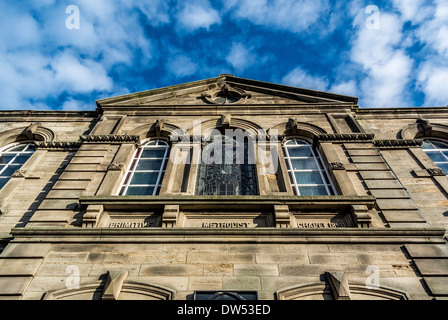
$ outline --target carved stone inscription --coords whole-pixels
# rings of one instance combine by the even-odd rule
[[[350,226],[343,224],[345,223],[339,222],[301,222],[297,223],[297,225],[298,228],[341,228],[350,227]]]
[[[272,227],[274,225],[272,215],[273,214],[261,212],[215,212],[211,213],[205,212],[195,212],[191,211],[189,212],[181,211],[178,222],[178,227],[208,228],[214,228],[218,229],[227,228],[237,228],[241,229],[248,228]]]
[[[250,227],[250,224],[246,222],[203,222],[202,225],[203,228],[246,228]]]
[[[131,213],[121,212],[120,213],[114,212],[106,212],[103,216],[99,224],[99,227],[116,228],[141,228],[160,227],[161,214],[145,213],[139,213],[135,212]]]
[[[303,213],[299,214],[295,214],[295,227],[303,229],[328,228],[326,229],[345,228],[349,228],[355,226],[349,214],[339,214],[317,213]]]
[[[115,222],[110,222],[108,227],[113,228],[139,228],[152,227],[154,226],[154,222],[150,221],[140,222],[131,222],[127,221],[125,222],[121,222],[113,221]]]

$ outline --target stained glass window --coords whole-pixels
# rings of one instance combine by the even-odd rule
[[[428,155],[435,164],[447,174],[448,174],[448,144],[439,141],[433,140],[424,140],[422,146],[423,151]]]
[[[198,170],[198,181],[196,187],[196,195],[254,195],[258,194],[258,190],[256,176],[256,166],[249,156],[247,138],[242,144],[235,139],[222,135],[214,135],[203,149],[202,160]]]
[[[6,147],[0,151],[0,189],[8,182],[14,172],[21,168],[22,166],[35,151],[35,146],[31,142],[26,144],[16,144]]]
[[[291,183],[295,195],[334,195],[334,190],[330,178],[319,153],[312,145],[303,140],[297,139],[290,139],[284,145],[284,154]]]
[[[120,191],[120,195],[156,195],[159,193],[168,157],[169,157],[169,147],[167,143],[161,140],[152,140],[145,143],[137,150],[133,160],[127,172]]]

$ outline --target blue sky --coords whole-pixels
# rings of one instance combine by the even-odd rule
[[[175,1],[163,0],[141,1],[70,0],[0,1],[0,110],[32,109],[37,110],[94,110],[99,99],[213,77],[226,72],[245,78],[343,94],[359,97],[359,107],[393,107],[448,106],[448,0],[339,1],[321,0],[201,0]],[[70,4],[79,8],[79,28],[67,28],[74,23],[74,11],[65,11]]]

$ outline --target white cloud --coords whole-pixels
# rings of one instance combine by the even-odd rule
[[[50,1],[30,2],[21,7],[12,2],[0,4],[0,19],[4,27],[0,28],[0,61],[2,76],[0,80],[0,104],[3,108],[30,109],[37,107],[41,108],[48,98],[55,99],[68,92],[72,95],[83,94],[88,97],[92,93],[107,93],[111,95],[123,89],[115,84],[109,74],[114,67],[124,65],[130,67],[143,65],[148,66],[152,63],[154,49],[150,40],[145,33],[144,26],[138,18],[138,7],[144,9],[144,5],[137,1],[133,4],[123,1],[112,2],[101,0],[96,1],[80,0],[76,2],[80,15],[80,29],[67,30],[65,23],[69,15],[65,11],[67,4]],[[166,5],[161,2],[160,7],[149,12],[155,17],[159,11],[165,10]],[[158,20],[166,21],[163,15]]]
[[[256,58],[256,54],[252,53],[250,48],[247,48],[244,44],[237,42],[239,43],[233,43],[229,53],[226,57],[226,60],[237,72],[241,72],[255,63],[259,63]]]
[[[356,29],[355,37],[353,37],[350,57],[352,62],[358,63],[363,72],[360,82],[360,105],[366,107],[398,107],[407,106],[412,103],[408,91],[413,64],[413,60],[408,55],[403,47],[403,22],[398,15],[380,11],[379,29],[375,29],[367,28],[365,24],[365,11],[363,8],[355,19]]]
[[[419,25],[416,32],[416,36],[424,45],[425,59],[421,61],[417,73],[418,87],[425,95],[425,105],[430,106],[444,106],[448,105],[448,92],[445,87],[448,82],[448,1],[444,0],[438,0],[419,9],[422,11],[429,12],[429,18]]]
[[[356,83],[354,80],[350,80],[345,82],[334,84],[333,84],[329,90],[331,92],[337,94],[352,96],[358,97],[358,88]]]
[[[189,76],[193,74],[197,71],[198,67],[199,66],[195,63],[188,57],[184,55],[179,55],[174,58],[167,63],[167,68],[170,73],[177,77],[182,77]]]
[[[209,1],[205,0],[196,0],[194,1],[186,1],[181,4],[179,10],[177,14],[178,23],[185,29],[191,31],[201,28],[209,29],[212,24],[221,24],[221,18],[218,11],[212,7]]]
[[[427,44],[439,54],[448,57],[448,23],[447,25],[448,17],[448,1],[436,1],[435,6],[429,7],[431,11],[431,19],[420,25],[417,32],[417,36],[422,42]]]
[[[55,72],[55,76],[54,80],[58,83],[62,90],[70,92],[86,93],[91,92],[96,90],[101,91],[109,90],[112,88],[113,82],[111,78],[107,76],[107,74],[103,66],[99,63],[89,59],[83,60],[79,60],[74,56],[68,53],[65,53],[57,57],[52,65]]]
[[[95,108],[95,104],[93,102],[91,105],[87,104],[83,101],[81,101],[74,99],[70,98],[64,102],[61,108],[62,110],[71,111],[82,111],[91,110]]]
[[[422,22],[431,13],[428,6],[426,6],[426,0],[393,0],[393,4],[396,9],[401,13],[401,18],[405,21],[409,21],[413,24],[417,24]]]
[[[153,26],[158,26],[166,24],[170,22],[170,16],[169,11],[170,5],[168,1],[164,0],[152,0],[149,2],[141,1],[137,1],[136,5],[137,5],[139,9],[143,12],[148,20],[149,24]],[[129,3],[128,1],[124,3]]]
[[[275,0],[271,1],[263,0],[236,0],[224,2],[225,10],[231,11],[231,15],[235,16],[236,18],[249,20],[253,24],[294,32],[300,32],[305,30],[321,18],[324,14],[329,12],[330,7],[328,1],[324,0]]]
[[[309,74],[304,70],[300,67],[297,67],[284,76],[281,81],[282,83],[287,85],[299,87],[307,89],[322,91],[326,91],[328,87],[329,83],[327,79],[323,77],[314,76]]]
[[[19,49],[25,47],[40,45],[39,44],[41,40],[41,36],[38,23],[30,14],[13,9],[8,8],[5,4],[0,4],[0,20],[2,24],[0,28],[0,53],[3,49],[5,51],[13,49]]]
[[[367,77],[361,81],[361,85],[363,100],[363,106],[368,107],[399,107],[408,106],[412,103],[410,99],[409,85],[411,72],[413,61],[405,54],[401,50],[396,51],[386,60],[370,67]]]
[[[448,106],[448,92],[447,88],[448,78],[448,67],[436,67],[433,63],[427,62],[423,64],[420,70],[418,77],[419,82],[422,89],[425,94],[425,105],[430,106]]]

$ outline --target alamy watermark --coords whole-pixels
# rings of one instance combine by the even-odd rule
[[[66,28],[70,30],[76,29],[76,30],[80,29],[80,11],[78,6],[74,5],[70,5],[66,7],[66,14],[70,14],[66,19]]]
[[[276,130],[271,130],[269,136],[262,130],[256,133],[250,131],[239,129],[224,129],[224,133],[217,129],[213,129],[204,136],[201,130],[201,124],[200,122],[193,126],[193,135],[187,134],[181,136],[171,135],[170,138],[172,142],[177,142],[176,147],[178,151],[170,153],[170,161],[174,164],[193,164],[197,165],[201,164],[210,165],[231,165],[238,164],[251,165],[260,164],[262,168],[261,175],[271,175],[276,174],[278,167],[278,139]],[[198,143],[204,144],[204,148],[199,148],[196,155],[193,158],[190,153]]]
[[[80,289],[80,278],[81,280],[80,274],[80,270],[78,266],[74,265],[68,265],[66,269],[66,273],[70,275],[66,278],[65,284],[67,289]]]
[[[374,265],[369,265],[366,269],[366,273],[369,274],[370,274],[366,279],[365,284],[367,288],[371,289],[375,289],[380,287],[380,270],[378,266]]]
[[[366,18],[365,24],[366,28],[372,30],[372,29],[376,29],[376,30],[380,28],[380,11],[378,6],[374,5],[368,5],[365,9],[365,14],[366,14],[370,15]]]

